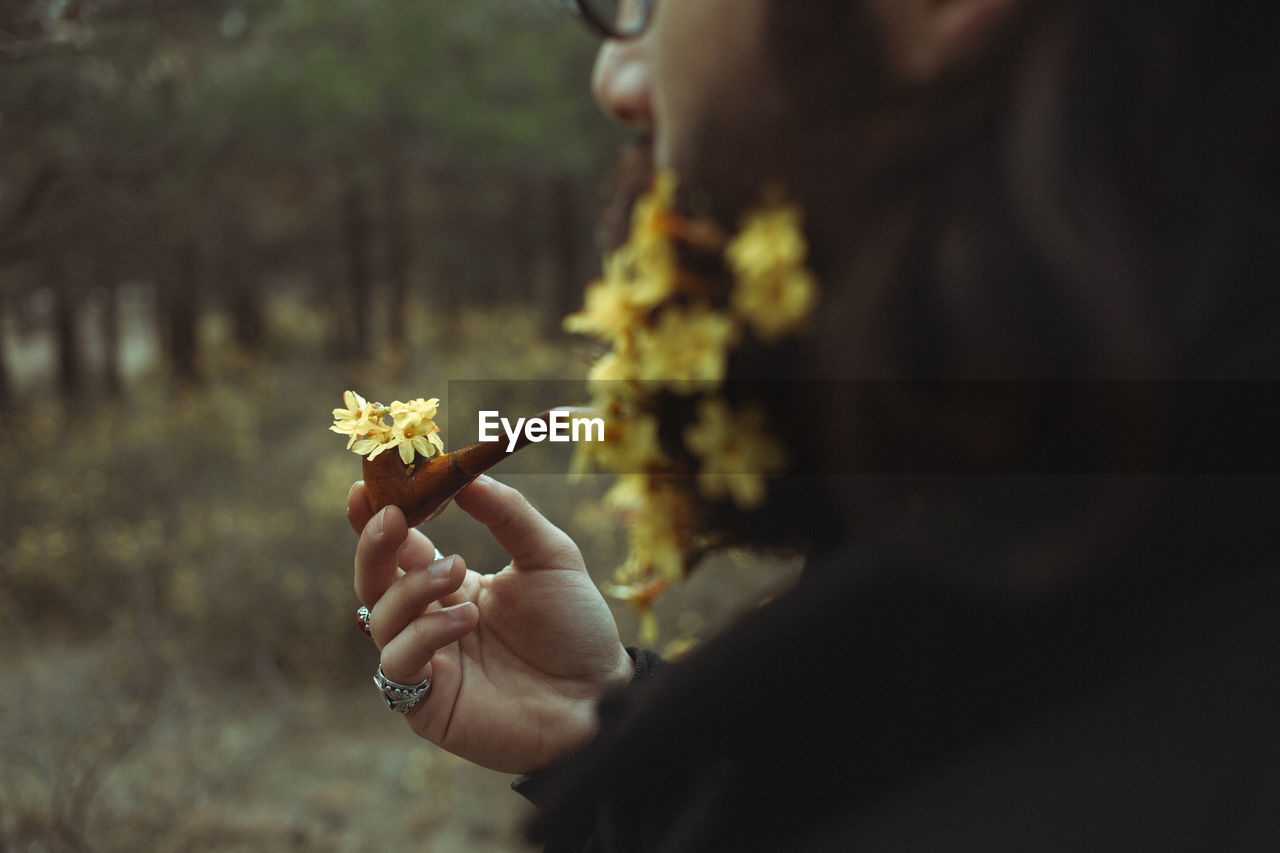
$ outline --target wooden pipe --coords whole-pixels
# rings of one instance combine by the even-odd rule
[[[363,470],[367,497],[371,510],[375,513],[392,504],[401,509],[410,528],[425,522],[437,516],[459,492],[485,471],[532,443],[527,436],[527,429],[522,429],[512,446],[505,436],[496,441],[476,442],[458,450],[424,460],[419,455],[407,466],[394,449],[384,452],[372,460],[364,459]],[[589,410],[564,407],[540,413],[526,420],[525,426],[534,421],[542,421],[550,434],[552,411],[560,411],[575,415],[586,415]]]

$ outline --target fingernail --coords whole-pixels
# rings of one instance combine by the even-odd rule
[[[384,519],[386,510],[385,506],[369,523],[368,528],[371,535],[376,537],[383,535]]]
[[[463,621],[469,618],[469,601],[443,609],[452,621]]]
[[[494,479],[487,474],[481,473],[475,480],[486,484],[495,482]]]
[[[439,580],[445,579],[451,576],[455,560],[455,556],[451,556],[431,562],[428,567],[429,572],[432,577]]]

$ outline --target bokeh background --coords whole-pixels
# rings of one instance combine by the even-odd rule
[[[592,229],[622,136],[597,111],[586,88],[596,43],[558,0],[5,0],[0,6],[0,436],[0,851],[517,850],[525,804],[507,789],[511,777],[472,767],[413,737],[369,684],[377,653],[354,628],[350,565],[354,537],[342,517],[346,493],[361,465],[326,428],[345,387],[383,401],[444,394],[451,380],[512,380],[511,388],[582,377],[593,352],[558,329],[600,263]],[[672,654],[701,639],[794,574],[795,565],[730,554],[713,560],[657,606],[663,640]],[[607,480],[573,482],[520,455],[496,470],[579,541],[599,581],[619,563],[623,537],[599,501]],[[502,567],[502,553],[455,507],[429,526],[433,538],[484,571]],[[624,641],[636,641],[636,616],[616,606]]]

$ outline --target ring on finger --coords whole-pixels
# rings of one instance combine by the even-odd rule
[[[371,613],[368,607],[362,605],[356,612],[356,619],[358,628],[368,637],[372,640],[371,625]]]
[[[368,607],[363,605],[356,610],[356,617],[357,627],[368,637],[372,640],[371,623],[371,612]],[[434,559],[439,560],[445,558],[437,546],[434,550]]]
[[[380,665],[373,679],[387,704],[388,708],[402,714],[407,714],[424,701],[430,693],[431,679],[427,678],[415,685],[407,685],[386,678]]]

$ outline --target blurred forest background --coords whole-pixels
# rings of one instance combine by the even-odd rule
[[[469,767],[411,736],[369,684],[377,653],[354,627],[350,561],[354,539],[342,516],[344,499],[361,466],[326,427],[345,387],[379,400],[444,395],[449,379],[569,380],[583,376],[589,353],[558,330],[599,265],[592,233],[611,161],[624,137],[597,113],[587,88],[596,42],[557,0],[6,0],[0,3],[0,415],[0,685],[0,851],[367,850],[377,846],[450,851],[523,849],[516,829],[525,808],[504,777]],[[794,568],[726,556],[658,605],[664,638],[685,645],[751,603]],[[498,470],[579,541],[599,580],[618,563],[621,536],[597,500],[607,484],[535,473],[517,456]],[[442,547],[491,572],[506,561],[461,513],[451,508],[429,530]],[[635,642],[635,616],[617,607],[625,641]]]

